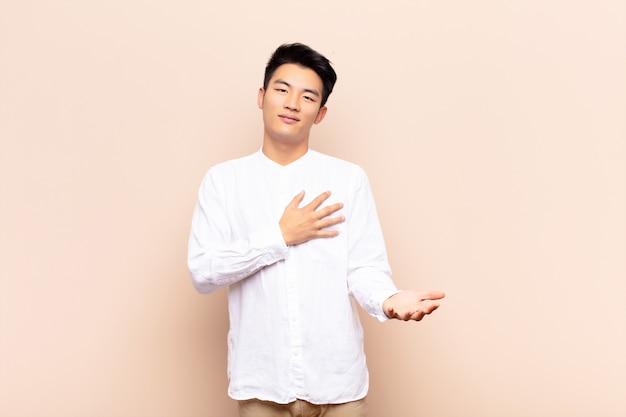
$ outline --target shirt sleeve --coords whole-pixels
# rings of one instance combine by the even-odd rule
[[[357,181],[352,207],[348,221],[348,287],[351,294],[368,313],[381,321],[388,319],[382,308],[383,302],[389,297],[399,292],[392,279],[383,236],[369,182],[365,173],[360,170],[361,174]]]
[[[208,293],[246,278],[263,268],[287,257],[289,249],[285,243],[278,223],[265,225],[242,238],[233,238],[229,215],[225,202],[225,187],[220,187],[219,182],[215,180],[209,171],[201,184],[197,203],[193,215],[188,247],[188,266],[194,286],[200,293]]]

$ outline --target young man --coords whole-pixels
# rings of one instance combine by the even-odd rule
[[[368,375],[363,347],[363,335],[355,300],[370,314],[382,321],[387,319],[420,320],[440,305],[435,301],[444,297],[442,292],[399,291],[392,281],[385,246],[368,180],[363,170],[356,165],[308,149],[311,126],[322,122],[327,111],[325,104],[336,80],[335,72],[326,58],[303,44],[280,45],[267,64],[263,86],[258,92],[258,105],[263,114],[264,130],[262,149],[252,155],[220,164],[211,168],[203,179],[192,223],[188,263],[195,287],[200,293],[208,293],[224,286],[229,286],[229,395],[240,403],[240,416],[365,416],[365,398],[368,388]]]

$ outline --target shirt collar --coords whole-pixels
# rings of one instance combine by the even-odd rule
[[[315,152],[308,148],[306,153],[296,160],[287,165],[283,166],[272,160],[263,153],[262,148],[258,152],[259,156],[262,162],[265,166],[272,167],[275,169],[280,169],[285,170],[290,169],[294,169],[304,165],[312,156],[312,154]]]

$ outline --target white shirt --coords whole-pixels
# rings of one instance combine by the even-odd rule
[[[386,319],[382,307],[383,301],[398,291],[392,281],[383,238],[367,176],[360,166],[310,150],[303,157],[286,166],[278,165],[259,151],[249,156],[220,164],[208,170],[201,185],[190,234],[188,264],[195,287],[199,292],[207,293],[229,285],[229,311],[228,358],[229,394],[235,400],[255,398],[286,404],[299,399],[318,404],[342,403],[362,398],[368,393],[368,374],[363,347],[363,333],[354,299],[370,314],[382,321]],[[344,215],[347,221],[335,226],[341,232],[337,237],[311,240],[300,245],[286,246],[278,223],[288,203],[303,189],[306,195],[301,207],[323,192],[331,191],[332,195],[323,205],[342,202],[345,206],[333,215]]]

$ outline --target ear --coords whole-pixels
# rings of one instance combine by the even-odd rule
[[[257,100],[257,104],[259,109],[263,109],[263,102],[265,91],[263,88],[259,88],[258,96]]]
[[[327,112],[327,108],[328,107],[324,106],[320,108],[316,117],[314,121],[314,124],[319,124],[324,118]]]

